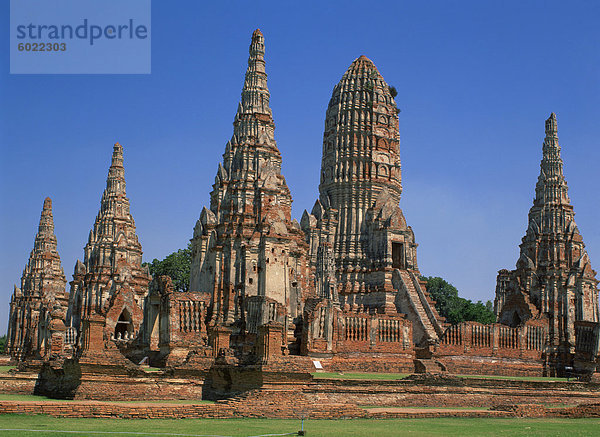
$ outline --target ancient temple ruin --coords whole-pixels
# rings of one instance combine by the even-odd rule
[[[54,231],[54,225],[51,198],[45,198],[37,233],[35,237],[34,245],[22,276],[20,289],[15,285],[13,295],[11,299],[7,336],[6,353],[15,359],[20,360],[31,358],[50,358],[53,340],[55,352],[62,352],[66,328],[63,322],[68,306],[68,295],[65,290],[66,280],[57,249],[57,241]]]
[[[257,29],[252,36],[246,73],[230,139],[218,165],[208,207],[202,208],[191,238],[192,257],[189,292],[175,291],[169,276],[151,277],[142,263],[142,252],[126,195],[122,145],[115,144],[101,204],[81,260],[76,263],[68,298],[56,246],[50,200],[46,199],[33,252],[11,303],[8,350],[15,360],[45,360],[57,368],[64,358],[92,372],[135,372],[140,363],[173,370],[203,381],[212,371],[225,396],[235,383],[246,384],[246,369],[255,371],[252,381],[263,381],[266,369],[278,378],[284,372],[309,374],[318,360],[325,370],[346,371],[489,373],[508,375],[558,375],[572,366],[589,375],[597,373],[600,353],[600,324],[598,318],[598,284],[574,219],[562,170],[555,115],[547,119],[540,178],[516,270],[499,272],[495,306],[499,322],[485,325],[471,321],[450,326],[438,313],[418,270],[416,238],[399,205],[402,194],[398,110],[391,89],[375,66],[365,55],[355,59],[334,88],[326,111],[319,195],[310,213],[305,211],[299,223],[291,217],[292,196],[281,171],[282,158],[274,135],[275,123],[269,103],[263,34]]]

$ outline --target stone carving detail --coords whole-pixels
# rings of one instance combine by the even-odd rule
[[[9,322],[7,336],[6,353],[16,360],[20,360],[28,358],[48,358],[52,352],[51,347],[52,340],[60,337],[60,331],[64,326],[65,311],[68,305],[68,296],[65,290],[66,280],[57,249],[57,240],[55,235],[51,199],[45,198],[38,229],[30,256],[22,276],[20,289],[15,285],[10,304]],[[54,353],[62,353],[62,342],[55,347]]]

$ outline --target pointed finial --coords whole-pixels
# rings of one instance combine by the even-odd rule
[[[50,234],[54,232],[54,228],[52,208],[52,201],[48,196],[44,200],[43,207],[40,218],[38,230],[38,234]]]
[[[545,126],[545,132],[547,137],[555,137],[557,134],[557,120],[556,115],[553,111],[547,121],[546,119]]]
[[[123,167],[123,147],[120,143],[116,142],[113,147],[113,152],[111,166],[116,167]]]
[[[248,62],[250,65],[253,61],[260,60],[264,62],[265,47],[264,44],[264,38],[262,32],[257,28],[252,35],[251,43],[249,48],[250,58]]]
[[[362,55],[356,59],[355,60],[353,63],[363,63],[370,64],[374,66],[373,62],[367,57],[364,55]]]

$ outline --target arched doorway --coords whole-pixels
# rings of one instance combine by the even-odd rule
[[[515,311],[513,314],[512,318],[511,327],[518,327],[521,323],[521,319],[517,312]]]
[[[131,316],[127,309],[123,309],[123,310],[116,324],[115,329],[114,335],[116,339],[123,339],[126,337],[124,333],[128,333],[127,337],[131,337],[133,333],[133,326]]]

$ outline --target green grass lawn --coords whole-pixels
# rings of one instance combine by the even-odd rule
[[[16,366],[0,366],[0,373],[6,373],[10,370],[16,368]]]
[[[568,435],[572,437],[600,435],[600,419],[480,419],[444,418],[442,419],[399,419],[377,420],[360,419],[348,420],[306,420],[304,426],[308,436],[395,436],[399,435],[422,436],[555,436]],[[0,435],[23,437],[32,436],[54,436],[61,435],[50,430],[81,432],[65,434],[81,436],[92,435],[111,435],[110,432],[118,432],[118,436],[137,435],[193,435],[252,436],[278,433],[295,432],[300,429],[300,420],[259,419],[190,419],[168,420],[82,419],[53,418],[41,415],[34,416],[2,415],[0,419]],[[38,430],[47,430],[47,432],[31,431],[14,431],[15,429]],[[103,431],[107,434],[89,434],[90,431]]]

